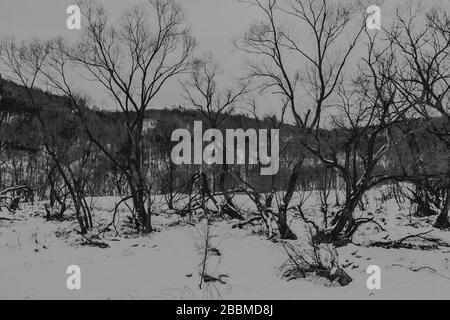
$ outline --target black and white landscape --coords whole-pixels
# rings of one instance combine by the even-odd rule
[[[159,0],[108,1],[2,0],[0,4],[0,299],[271,299],[449,299],[450,287],[450,1],[378,0]]]

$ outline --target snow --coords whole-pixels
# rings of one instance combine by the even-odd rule
[[[216,277],[222,275],[226,284],[208,282],[199,288],[201,265],[203,257],[205,221],[189,221],[176,215],[161,214],[152,220],[158,231],[148,236],[136,235],[119,223],[120,236],[111,231],[98,240],[108,244],[109,248],[103,249],[82,244],[82,238],[73,231],[77,226],[75,219],[61,222],[45,221],[43,203],[21,204],[21,209],[12,215],[2,210],[0,216],[14,220],[0,220],[0,299],[446,299],[450,298],[450,248],[441,247],[436,250],[387,249],[364,246],[372,239],[398,239],[408,234],[414,234],[431,230],[430,224],[408,215],[409,208],[399,208],[391,199],[375,214],[377,222],[384,219],[385,232],[378,230],[375,225],[367,225],[354,237],[354,243],[338,249],[339,261],[353,280],[347,287],[328,286],[324,279],[314,278],[288,280],[282,277],[281,267],[287,259],[280,243],[269,241],[258,226],[241,229],[231,227],[234,221],[226,220],[213,222],[210,229],[211,239],[210,247],[216,248],[220,255],[208,257],[207,274]],[[105,225],[111,218],[111,211],[118,199],[113,197],[95,198],[94,218],[97,225]],[[81,290],[67,290],[66,285],[66,270],[69,265],[78,265],[81,269]],[[369,290],[365,284],[369,275],[365,272],[369,265],[378,265],[381,269],[381,290]],[[292,228],[299,237],[298,243],[303,246],[307,238],[305,228],[300,219],[292,217]],[[449,232],[432,230],[430,234],[450,242]],[[376,211],[376,201],[369,201],[370,205],[361,215]],[[312,211],[317,200],[313,194],[305,205]],[[241,195],[237,202],[242,206],[248,206],[249,201]],[[127,213],[124,206],[120,213],[121,221],[125,220]],[[370,198],[377,198],[374,191]]]

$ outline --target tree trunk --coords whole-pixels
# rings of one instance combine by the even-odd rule
[[[134,208],[135,208],[137,217],[142,228],[144,233],[150,233],[153,231],[151,222],[150,213],[147,213],[147,211],[145,207],[145,195],[143,187],[139,187],[135,188],[131,188],[136,190],[137,191],[132,192],[132,196]]]
[[[279,209],[278,225],[280,236],[281,239],[292,240],[297,240],[297,236],[295,234],[290,228],[287,223],[287,208],[283,205],[281,205]]]
[[[48,181],[50,189],[49,194],[49,204],[51,208],[53,208],[55,204],[56,200],[56,193],[55,182],[53,178],[53,171],[54,173],[53,169],[48,175]]]
[[[303,160],[299,160],[295,165],[290,177],[286,193],[283,200],[283,204],[279,206],[278,219],[278,225],[281,239],[285,239],[296,240],[297,236],[294,233],[289,227],[287,223],[287,213],[293,194],[294,194]]]
[[[362,193],[358,192],[349,198],[346,202],[342,211],[341,211],[340,215],[335,218],[336,223],[329,235],[329,241],[334,242],[338,240],[342,234],[345,228],[347,227],[347,231],[351,229],[353,221],[353,213],[356,208],[362,197]]]
[[[174,173],[174,166],[172,162],[170,162],[169,165],[169,188],[168,193],[169,191],[168,204],[168,208],[171,210],[175,209],[174,208],[174,191],[175,193],[174,186],[174,182],[175,178]]]
[[[128,175],[128,181],[134,207],[139,223],[142,228],[144,233],[152,233],[151,217],[151,213],[146,210],[145,206],[147,191],[143,169],[143,148],[142,137],[144,113],[138,113],[137,126],[132,130],[133,134],[128,137],[128,141],[130,148],[127,155],[128,161],[128,167],[130,171]]]
[[[449,228],[450,226],[449,216],[450,206],[450,188],[447,188],[446,193],[446,198],[444,202],[443,208],[441,212],[435,222],[434,227],[439,228]]]
[[[75,212],[76,218],[80,227],[80,230],[81,234],[85,234],[87,233],[87,229],[85,224],[81,216],[81,211],[80,204],[76,198],[77,197],[73,197],[73,201]]]

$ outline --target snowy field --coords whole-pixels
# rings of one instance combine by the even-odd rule
[[[84,244],[84,239],[73,230],[77,228],[76,220],[56,221],[46,221],[43,203],[25,204],[13,215],[2,210],[0,216],[11,220],[0,219],[0,299],[446,299],[450,298],[450,249],[443,244],[450,242],[450,232],[433,229],[429,220],[410,217],[409,208],[401,208],[391,199],[382,206],[376,200],[378,190],[371,194],[370,206],[361,215],[374,215],[376,220],[386,231],[382,231],[373,223],[362,227],[354,237],[353,243],[337,249],[340,264],[354,280],[346,287],[336,286],[328,280],[317,277],[289,280],[282,276],[282,267],[287,258],[280,242],[268,240],[262,225],[250,226],[242,229],[232,228],[236,221],[226,220],[216,220],[210,229],[211,245],[217,253],[208,260],[207,272],[221,278],[222,282],[208,282],[199,288],[202,257],[202,235],[206,227],[204,221],[192,220],[173,214],[160,214],[152,219],[157,232],[147,236],[136,235],[125,223],[128,214],[126,207],[121,208],[118,226],[119,236],[112,230],[99,237],[98,241],[108,244],[109,248],[101,248]],[[442,245],[427,250],[411,249],[389,249],[367,246],[374,239],[398,239],[409,234],[423,233],[430,237],[441,239]],[[118,199],[109,197],[93,199],[95,206],[94,214],[95,224],[105,226],[111,219],[111,211]],[[81,290],[67,290],[66,285],[66,270],[69,265],[78,265],[81,269]],[[378,265],[381,270],[381,290],[368,290],[366,283],[369,274],[365,272],[369,265]],[[294,243],[300,246],[306,241],[305,227],[300,218],[290,213],[292,230],[300,237]],[[313,193],[307,200],[308,211],[314,213],[316,209],[312,204],[318,202]],[[239,195],[238,203],[247,210],[249,200]]]

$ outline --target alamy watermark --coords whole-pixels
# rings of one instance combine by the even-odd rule
[[[377,30],[381,29],[381,9],[379,6],[375,5],[370,5],[366,10],[366,14],[368,15],[366,19],[366,25],[367,29],[372,30]]]
[[[66,282],[66,285],[67,289],[72,290],[81,290],[81,268],[77,265],[69,265],[66,270],[66,274],[67,274],[71,275],[67,278]]]
[[[80,30],[81,28],[81,11],[78,5],[71,5],[67,7],[66,12],[69,16],[66,21],[66,27],[70,30]]]
[[[261,175],[275,175],[279,169],[279,129],[259,129],[258,131],[254,129],[249,129],[245,131],[242,129],[225,129],[225,143],[222,131],[215,129],[208,129],[203,133],[202,121],[194,121],[193,137],[188,129],[176,129],[172,134],[171,141],[179,143],[172,149],[171,156],[173,163],[178,165],[185,164],[195,164],[200,165],[204,163],[208,165],[217,164],[236,164],[240,165],[247,164],[256,165],[260,163],[261,167],[260,171]],[[204,142],[210,142],[204,149]]]
[[[367,278],[366,285],[369,290],[380,290],[381,288],[381,270],[379,266],[375,265],[371,265],[367,268],[366,273],[371,275]]]
[[[377,30],[381,29],[381,8],[376,5],[370,5],[366,10],[366,14],[368,15],[366,19],[366,25],[367,29],[372,30]],[[81,11],[78,5],[71,5],[67,7],[66,12],[69,16],[66,21],[66,27],[70,30],[81,30]]]

